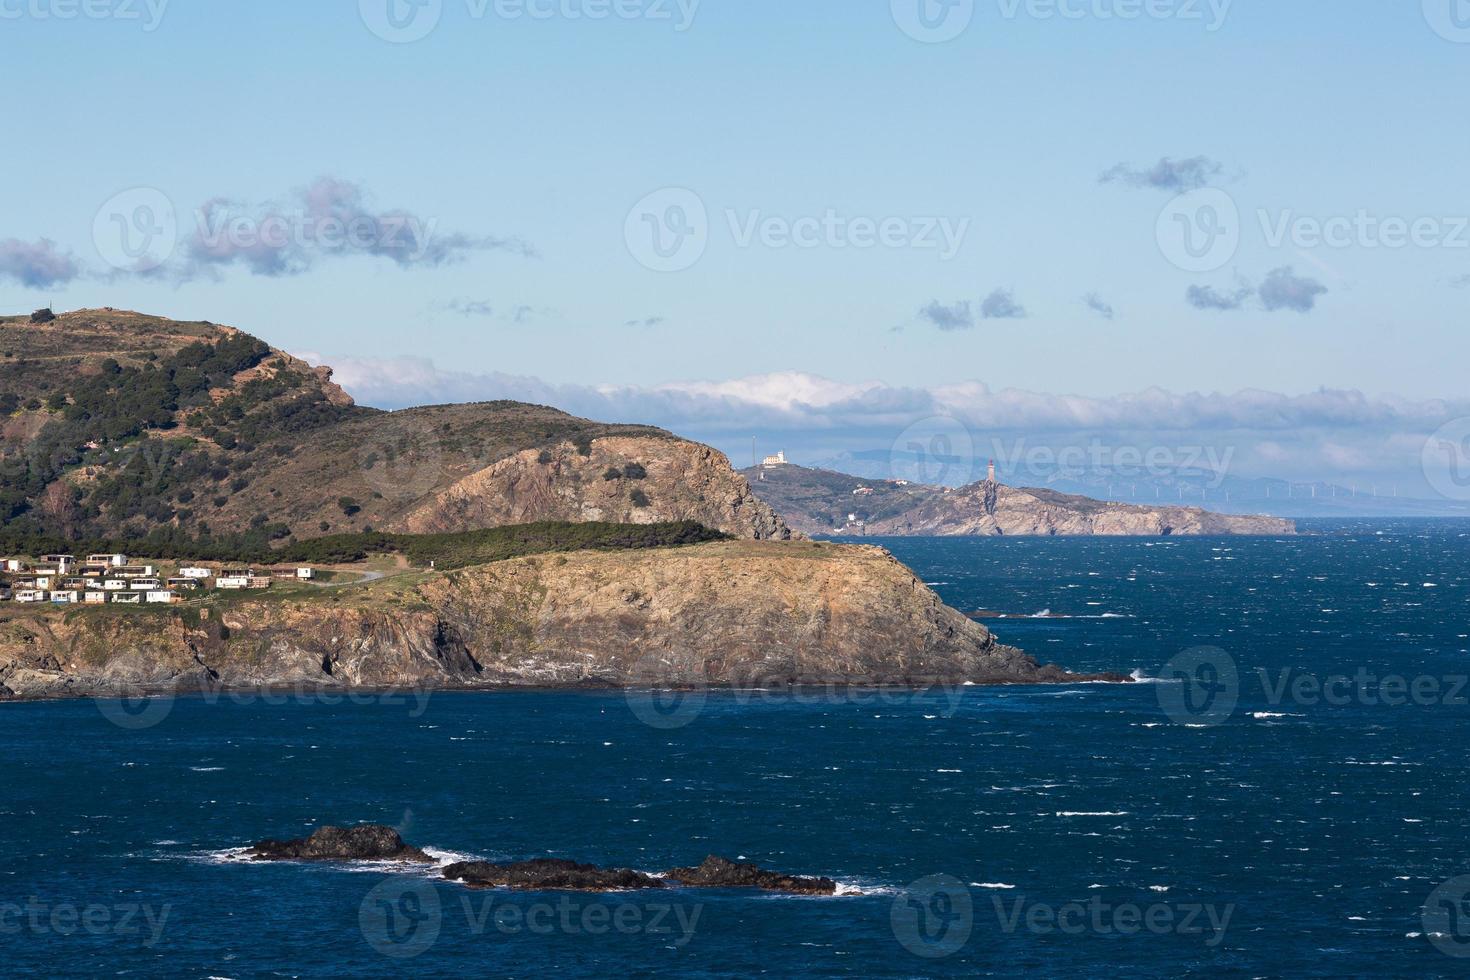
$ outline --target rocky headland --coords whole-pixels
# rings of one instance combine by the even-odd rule
[[[450,572],[416,572],[308,597],[244,597],[201,608],[32,610],[12,605],[0,614],[0,698],[38,698],[243,689],[500,689],[546,687],[684,687],[713,686],[1011,684],[1128,680],[1120,675],[1075,675],[999,643],[988,629],[946,605],[907,568],[881,548],[816,542],[725,541],[679,548],[544,555],[501,561]]]
[[[884,536],[1139,536],[1295,535],[1297,526],[1289,520],[1265,516],[1220,514],[1195,507],[1127,504],[1092,499],[1041,488],[1013,487],[990,479],[959,488],[934,487],[895,481],[871,481],[841,473],[786,464],[743,471],[759,497],[772,505],[795,530],[810,535],[844,533]]]

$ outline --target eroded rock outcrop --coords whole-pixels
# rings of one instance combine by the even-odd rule
[[[433,863],[433,859],[420,849],[406,845],[397,831],[384,826],[364,825],[353,827],[322,827],[307,838],[288,840],[267,839],[256,844],[247,852],[250,859],[260,861],[399,861],[415,863]]]
[[[614,436],[595,439],[581,447],[568,442],[552,448],[524,450],[464,477],[426,499],[384,528],[407,533],[443,533],[547,520],[643,524],[692,520],[738,537],[760,540],[791,539],[791,531],[770,507],[756,497],[744,477],[734,471],[726,457],[708,446],[670,438]]]
[[[720,857],[711,855],[698,867],[673,869],[666,874],[668,878],[686,887],[734,889],[746,888],[802,895],[834,895],[837,891],[837,883],[830,878],[794,876],[765,870],[752,863],[739,863]]]

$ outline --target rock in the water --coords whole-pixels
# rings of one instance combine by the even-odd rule
[[[787,875],[762,869],[752,863],[738,863],[716,856],[709,856],[698,868],[676,868],[667,873],[670,879],[686,887],[709,888],[757,889],[801,895],[834,895],[838,889],[835,881],[824,877],[813,878]]]
[[[608,869],[561,859],[536,859],[527,861],[498,864],[483,862],[462,862],[449,865],[442,871],[445,879],[461,882],[472,888],[508,888],[518,890],[542,890],[599,892],[660,888],[665,886],[661,879],[629,869]]]
[[[259,842],[250,849],[252,860],[269,861],[396,861],[433,863],[433,859],[419,849],[405,844],[399,834],[391,828],[372,824],[348,828],[334,827],[321,827],[308,838],[283,841],[270,839]]]

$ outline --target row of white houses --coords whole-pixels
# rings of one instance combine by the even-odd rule
[[[174,576],[162,576],[155,565],[130,563],[126,554],[92,554],[82,561],[71,555],[43,555],[36,564],[13,558],[0,559],[0,600],[8,599],[19,603],[84,604],[169,604],[181,601],[181,593],[207,587],[212,579],[214,588],[226,590],[268,589],[276,579],[307,580],[315,579],[315,569],[304,567],[259,572],[250,568],[224,568],[217,571],[203,565],[183,565]]]

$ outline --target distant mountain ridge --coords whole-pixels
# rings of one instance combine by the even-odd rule
[[[1218,514],[1196,508],[1167,506],[1151,507],[1114,503],[1042,489],[1018,488],[987,480],[959,488],[936,487],[899,481],[866,480],[839,472],[784,464],[756,467],[743,471],[757,493],[798,530],[811,535],[858,533],[877,535],[1159,536],[1174,535],[1262,535],[1295,534],[1294,523],[1274,517]]]

